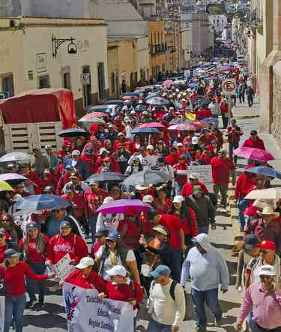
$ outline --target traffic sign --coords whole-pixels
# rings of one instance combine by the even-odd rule
[[[234,95],[236,94],[236,90],[237,86],[236,81],[235,79],[230,78],[225,80],[224,80],[222,84],[222,94],[225,95]]]

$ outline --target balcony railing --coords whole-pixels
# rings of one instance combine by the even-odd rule
[[[166,43],[164,44],[150,45],[150,55],[153,56],[157,56],[163,54],[165,54],[167,52],[168,48]]]

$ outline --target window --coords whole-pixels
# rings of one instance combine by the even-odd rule
[[[50,88],[50,82],[49,75],[46,75],[38,77],[38,88],[41,89],[46,88]]]
[[[82,67],[82,77],[83,91],[83,95],[84,107],[91,105],[91,73],[90,66],[87,65],[87,66]]]
[[[99,63],[98,66],[98,85],[99,95],[99,99],[104,99],[105,97],[105,82],[104,67],[104,63]]]
[[[4,76],[2,79],[2,92],[6,97],[6,98],[14,96],[14,90],[13,75],[11,74],[12,75]]]
[[[71,91],[71,83],[70,74],[71,73],[67,72],[63,74],[63,87],[66,89],[70,89]]]

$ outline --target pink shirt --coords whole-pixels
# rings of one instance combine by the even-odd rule
[[[241,306],[239,318],[237,320],[237,324],[242,324],[245,319],[252,309],[253,311],[253,321],[257,323],[261,327],[265,329],[274,329],[281,326],[281,290],[265,292],[260,285],[253,283],[248,289],[244,297],[243,302]]]

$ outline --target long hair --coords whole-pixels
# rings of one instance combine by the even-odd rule
[[[43,235],[42,234],[38,228],[38,234],[36,240],[36,250],[42,254],[44,253],[46,246],[46,241]],[[30,237],[28,233],[28,231],[24,238],[23,247],[23,251],[25,255],[27,252],[28,245],[31,238]]]
[[[0,219],[0,228],[3,228],[8,231],[10,235],[13,240],[17,240],[18,242],[19,236],[19,235],[17,231],[17,227],[13,220],[13,217],[9,214],[3,214]],[[9,228],[7,228],[3,227],[3,218],[5,217],[9,220],[10,224]]]
[[[190,214],[188,210],[188,207],[185,202],[182,202],[182,206],[181,206],[179,215],[180,221],[182,224],[184,217],[187,221],[187,223],[190,227],[192,226],[192,222]],[[175,214],[176,213],[176,209],[174,205],[173,204],[171,214]]]

